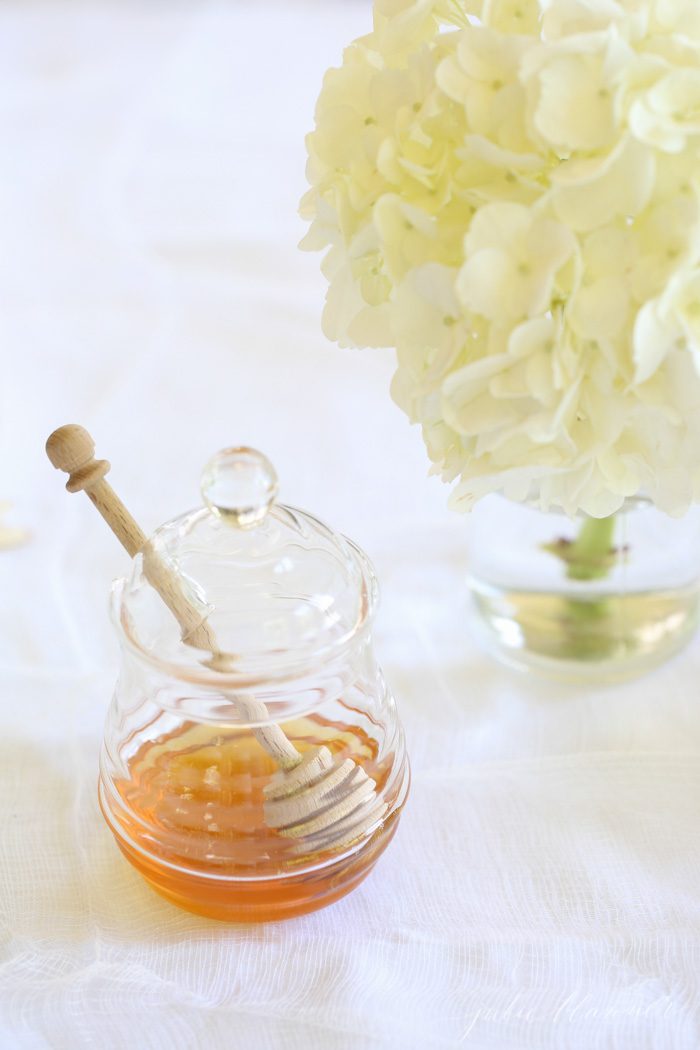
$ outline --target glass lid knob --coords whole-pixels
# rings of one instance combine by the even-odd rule
[[[239,528],[248,528],[259,524],[265,517],[278,492],[278,480],[274,468],[268,459],[257,450],[245,447],[223,449],[211,458],[204,469],[201,484],[201,492],[206,505],[219,517]]]

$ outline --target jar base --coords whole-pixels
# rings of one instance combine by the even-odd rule
[[[696,587],[621,594],[610,593],[584,599],[574,594],[509,590],[472,580],[470,584],[472,600],[472,621],[474,632],[482,646],[500,661],[519,670],[535,671],[548,677],[567,682],[615,682],[635,678],[660,665],[680,651],[691,639],[697,627],[700,608],[700,598]]]
[[[98,792],[101,811],[123,854],[158,893],[185,909],[220,920],[244,923],[274,921],[303,914],[331,903],[352,890],[367,875],[392,838],[408,788],[409,773],[400,735],[380,763],[376,759],[378,745],[360,726],[310,715],[284,724],[287,734],[301,753],[324,746],[340,759],[350,754],[371,779],[389,811],[373,832],[345,850],[311,849],[306,838],[295,839],[270,826],[265,811],[265,788],[278,767],[249,729],[186,722],[141,744],[124,764],[128,775],[110,776],[108,748],[103,749]]]
[[[177,906],[192,913],[226,922],[246,924],[272,922],[297,917],[330,905],[351,892],[366,878],[393,837],[400,813],[394,812],[361,849],[317,868],[271,878],[230,878],[184,869],[149,856],[118,835],[110,821],[110,828],[123,855],[158,894]]]

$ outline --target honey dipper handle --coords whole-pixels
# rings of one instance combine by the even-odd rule
[[[174,614],[182,629],[184,641],[206,650],[214,640],[211,630],[203,621],[202,613],[187,599],[175,574],[151,548],[145,534],[106,480],[110,465],[108,461],[94,459],[95,446],[90,434],[78,425],[68,425],[58,429],[49,437],[46,447],[48,456],[54,466],[70,475],[66,487],[69,492],[85,492],[130,556],[134,557],[139,551],[143,552],[145,575]]]
[[[147,543],[145,535],[110,486],[104,479],[111,467],[107,460],[96,460],[94,456],[95,446],[90,434],[81,427],[71,424],[60,428],[51,434],[46,444],[47,455],[54,466],[70,475],[65,488],[72,493],[84,490],[126,550],[132,558]]]
[[[82,427],[72,424],[62,427],[52,433],[46,443],[47,456],[55,467],[70,475],[66,487],[69,492],[85,492],[130,556],[142,552],[144,574],[180,624],[183,642],[219,655],[215,634],[197,606],[192,603],[182,589],[178,574],[158,555],[139,526],[105,478],[110,468],[109,461],[94,459],[95,445],[90,434]],[[283,769],[294,768],[301,760],[301,755],[275,722],[256,728],[254,736]],[[241,709],[252,720],[265,720],[270,716],[262,703],[236,699]]]

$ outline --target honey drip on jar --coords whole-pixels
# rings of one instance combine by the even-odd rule
[[[158,892],[180,906],[197,913],[230,921],[251,922],[270,921],[302,914],[344,896],[367,875],[395,831],[395,814],[390,815],[361,849],[305,853],[298,842],[265,825],[263,789],[278,767],[247,728],[227,730],[189,721],[170,734],[144,744],[128,761],[129,776],[114,781],[116,797],[112,802],[102,794],[101,803],[124,854]],[[391,772],[392,758],[377,763],[378,744],[361,727],[310,716],[285,723],[285,731],[300,752],[325,744],[340,760],[350,755],[373,778],[380,795]]]

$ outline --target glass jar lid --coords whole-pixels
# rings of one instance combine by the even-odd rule
[[[275,502],[278,490],[277,474],[267,458],[252,448],[227,448],[213,457],[203,471],[201,489],[205,505],[160,526],[136,558],[130,575],[117,585],[116,619],[127,642],[144,656],[184,677],[221,682],[221,671],[238,681],[298,674],[318,659],[325,659],[344,650],[370,619],[376,599],[376,579],[367,558],[357,546],[306,512]],[[149,580],[149,557],[165,563],[216,641],[217,658],[183,639],[179,623]]]

